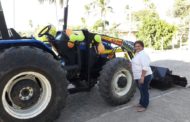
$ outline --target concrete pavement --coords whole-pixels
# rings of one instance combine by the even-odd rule
[[[62,111],[61,115],[56,122],[190,122],[190,88],[175,87],[171,89],[166,91],[162,91],[154,89],[150,89],[150,96],[151,98],[150,105],[147,111],[142,113],[137,113],[132,106],[138,103],[139,96],[139,92],[137,92],[130,102],[124,105],[115,107],[108,105],[101,97],[99,93],[97,88],[95,86],[91,92],[87,93],[79,93],[74,95],[70,95],[67,100],[66,108]],[[177,50],[172,50],[168,51],[156,51],[149,54],[152,61],[152,65],[161,66],[166,67],[172,70],[174,74],[187,77],[188,82],[190,85],[190,59],[189,52],[185,51]]]
[[[125,109],[121,109],[111,112],[90,120],[86,122],[190,122],[190,97],[190,89],[178,89],[167,93],[160,96],[154,97],[151,99],[151,103],[147,111],[140,113],[136,112],[134,107],[131,106]]]
[[[97,90],[99,89],[95,88],[90,92],[88,93],[81,93],[69,96],[66,108],[63,110],[61,115],[57,122],[127,122],[181,122],[190,122],[190,89],[188,88],[187,88],[176,87],[166,91],[160,91],[155,89],[151,89],[150,92],[151,102],[150,100],[150,105],[147,111],[140,113],[136,112],[134,107],[132,106],[139,102],[138,101],[139,97],[139,92],[137,92],[130,102],[124,105],[115,107],[111,106],[104,102],[102,98],[100,96]]]

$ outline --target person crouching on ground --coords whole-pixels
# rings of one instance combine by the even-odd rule
[[[151,68],[150,67],[150,60],[149,56],[145,53],[144,48],[144,43],[141,41],[137,41],[134,43],[135,51],[135,55],[131,62],[132,62],[132,70],[134,78],[134,79],[136,82],[138,88],[140,92],[140,97],[139,104],[135,107],[137,107],[137,112],[141,112],[145,111],[149,104],[149,85],[153,77]]]

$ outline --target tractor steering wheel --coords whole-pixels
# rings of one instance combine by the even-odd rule
[[[39,37],[46,36],[51,40],[55,39],[54,38],[53,36],[49,34],[50,29],[51,31],[52,25],[47,25],[49,26],[44,27],[38,34]]]

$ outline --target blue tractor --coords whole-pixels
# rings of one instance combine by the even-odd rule
[[[67,23],[68,1],[65,9],[64,26],[62,31],[56,32],[53,26],[49,25],[45,27],[37,34],[36,38],[30,38],[22,37],[13,29],[7,29],[2,7],[0,2],[0,85],[0,121],[7,122],[49,122],[53,121],[57,118],[65,104],[67,95],[70,93],[74,93],[84,91],[88,91],[97,84],[102,97],[111,105],[120,105],[128,102],[135,92],[135,86],[129,63],[130,58],[133,56],[130,43],[129,42],[107,36],[89,32],[88,30],[82,30],[74,32],[67,31]],[[114,53],[120,50],[126,52],[126,58],[117,58]],[[111,43],[119,46],[117,47],[112,47]],[[68,87],[69,83],[73,86]],[[47,43],[43,41],[48,41]]]
[[[66,0],[66,4],[64,16],[64,22],[63,31],[56,31],[54,26],[50,25],[43,28],[32,38],[21,37],[14,29],[7,29],[2,7],[0,2],[0,122],[52,122],[57,118],[65,104],[67,95],[70,94],[85,91],[89,91],[97,84],[100,93],[104,100],[111,105],[119,105],[127,103],[134,94],[136,89],[129,62],[134,56],[133,43],[128,41],[103,35],[92,33],[87,30],[70,31],[67,27],[68,0]],[[174,76],[167,68],[156,67],[152,67],[155,76],[151,84],[162,88],[169,87],[173,84],[176,84],[182,86],[186,86],[187,80],[178,76]],[[124,57],[122,58],[116,57],[116,52],[124,52]],[[113,43],[116,46],[112,46]]]

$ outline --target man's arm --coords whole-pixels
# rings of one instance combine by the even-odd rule
[[[142,84],[144,83],[144,79],[147,71],[146,70],[142,70],[141,79],[140,77],[139,83]]]
[[[142,67],[142,72],[141,77],[139,81],[140,84],[143,84],[144,83],[144,79],[149,67],[150,63],[149,57],[146,55],[141,55],[140,59]]]

